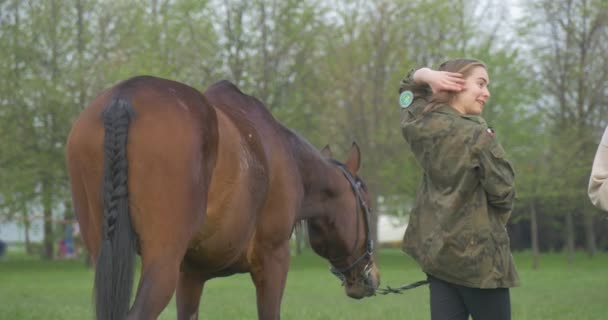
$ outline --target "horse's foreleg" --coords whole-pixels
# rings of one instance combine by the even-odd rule
[[[193,273],[183,269],[180,273],[176,294],[177,316],[177,320],[194,320],[198,319],[198,312],[200,299],[204,285],[204,281],[197,273]]]
[[[252,261],[251,276],[256,288],[256,292],[258,315],[259,320],[276,320],[280,319],[280,306],[285,286],[289,264],[290,257],[289,252],[289,243],[287,242],[278,248],[271,249],[258,247]]]

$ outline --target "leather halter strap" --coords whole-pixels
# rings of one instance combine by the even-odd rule
[[[365,231],[366,243],[366,252],[358,258],[346,268],[338,269],[332,265],[331,272],[343,281],[345,280],[345,274],[357,266],[362,261],[368,258],[368,264],[373,252],[373,241],[371,238],[370,226],[369,221],[370,210],[361,194],[361,182],[356,179],[348,170],[345,165],[337,161],[333,160],[332,161],[342,172],[351,186],[352,189],[357,201],[357,209],[362,208]]]

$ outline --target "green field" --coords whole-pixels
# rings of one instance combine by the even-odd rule
[[[568,266],[564,254],[547,254],[542,256],[539,270],[531,270],[531,257],[529,253],[517,253],[515,257],[522,280],[523,286],[512,290],[513,320],[573,319],[580,320],[591,319],[595,320],[608,319],[608,254],[604,253],[592,259],[587,258],[583,253],[577,255],[573,264]],[[49,319],[92,319],[91,291],[93,272],[83,266],[82,261],[40,261],[14,253],[10,253],[0,260],[0,319]],[[337,279],[329,273],[327,263],[310,252],[293,259],[282,307],[282,319],[429,319],[428,287],[420,287],[400,295],[378,296],[361,300],[353,300],[346,297]],[[201,304],[201,319],[256,319],[255,292],[248,275],[240,275],[212,280],[206,285]],[[422,279],[423,275],[412,261],[396,250],[384,249],[379,256],[379,265],[382,277],[382,285],[396,286]],[[172,301],[159,319],[175,319],[175,307]]]

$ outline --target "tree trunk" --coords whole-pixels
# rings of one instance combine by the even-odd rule
[[[44,212],[44,234],[42,258],[46,260],[52,260],[54,251],[53,236],[52,215],[52,211],[49,207],[45,207]]]
[[[84,24],[84,12],[82,0],[78,0],[76,4],[77,18],[77,48],[78,84],[78,102],[75,114],[76,114],[85,106],[86,94],[86,86],[84,78],[85,78],[84,73],[85,73],[84,66],[84,36],[85,29]]]
[[[538,229],[536,207],[533,201],[530,206],[531,222],[531,240],[532,244],[533,262],[533,269],[536,270],[538,269],[539,255]]]
[[[29,235],[30,227],[30,222],[26,214],[24,212],[24,235],[25,247],[25,251],[27,255],[31,255],[33,252]]]
[[[296,255],[300,256],[306,246],[307,240],[308,240],[306,222],[302,221],[300,225],[295,229],[296,243]]]
[[[589,212],[585,212],[584,215],[585,234],[587,251],[588,255],[590,258],[594,257],[597,253],[597,248],[595,239],[596,239],[594,228],[594,215]]]
[[[370,229],[370,235],[371,235],[374,246],[373,251],[375,256],[378,252],[379,247],[378,226],[378,220],[379,218],[376,210],[371,210],[371,208],[375,208],[376,203],[375,203],[374,199],[370,199],[371,204],[368,204],[369,212],[369,217],[368,217],[370,225],[369,227]]]
[[[27,211],[25,203],[22,203],[23,208],[21,212],[22,214],[22,218],[24,229],[24,239],[25,251],[27,255],[31,255],[32,254],[32,250],[31,243],[29,235],[30,227],[31,226]]]
[[[43,181],[42,186],[43,210],[43,228],[44,232],[43,239],[43,244],[42,259],[49,260],[53,258],[54,248],[53,225],[51,193],[53,192],[48,181]]]
[[[567,212],[565,216],[566,228],[566,242],[567,260],[570,265],[573,261],[574,257],[575,237],[575,233],[573,219],[573,215],[571,211]]]

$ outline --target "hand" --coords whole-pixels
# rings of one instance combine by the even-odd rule
[[[414,80],[418,83],[425,83],[429,85],[434,93],[441,91],[453,91],[458,92],[464,89],[465,80],[462,75],[463,74],[444,71],[438,71],[427,68],[422,68],[417,70],[414,74]]]

